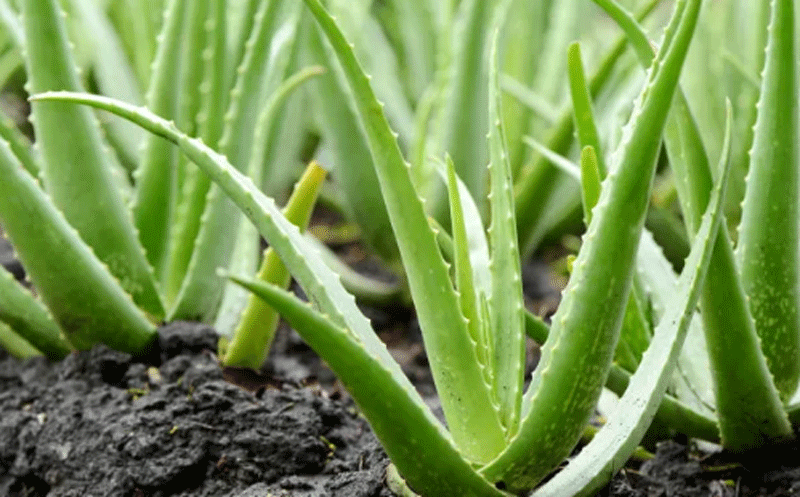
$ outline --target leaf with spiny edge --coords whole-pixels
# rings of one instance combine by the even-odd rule
[[[135,104],[139,104],[143,102],[140,88],[117,33],[99,4],[91,0],[70,0],[73,9],[78,15],[82,23],[86,26],[85,30],[93,49],[92,71],[102,93],[115,98]],[[134,165],[137,161],[143,137],[143,132],[133,124],[115,117],[107,123],[109,138],[124,161]]]
[[[785,401],[797,391],[800,372],[800,262],[798,220],[800,213],[800,157],[798,107],[797,42],[795,32],[795,9],[793,1],[773,0],[767,47],[753,140],[736,252],[742,282],[760,339],[760,344],[776,386]]]
[[[361,229],[363,242],[390,264],[396,263],[399,254],[388,213],[385,206],[367,142],[363,132],[359,126],[357,116],[348,103],[347,94],[348,90],[336,63],[330,64],[334,56],[328,43],[312,23],[309,27],[308,40],[309,50],[316,59],[324,60],[331,70],[314,82],[311,94],[313,109],[323,129],[323,139],[333,157],[332,167],[338,184],[346,198],[350,199],[349,206],[350,214]]]
[[[247,174],[257,185],[262,182],[264,163],[267,150],[278,145],[270,140],[279,120],[279,111],[286,100],[305,81],[324,72],[324,68],[313,66],[292,75],[278,87],[268,99],[259,115],[254,132],[255,138]],[[213,327],[223,336],[240,335],[241,325],[245,306],[253,307],[255,304],[248,303],[248,292],[232,282],[225,285],[221,304]],[[228,270],[233,274],[251,276],[258,268],[258,261],[260,238],[256,229],[250,222],[240,222],[236,240]],[[316,199],[318,192],[314,190],[320,186],[324,177],[324,172],[318,164],[314,167],[309,166],[297,186],[307,189],[306,198]],[[276,284],[281,284],[285,277],[287,286],[289,276],[279,259],[271,263],[273,278],[267,281]],[[309,219],[303,220],[306,214],[301,213],[294,218],[286,216],[305,231]],[[249,352],[258,357],[262,356],[262,350],[268,350],[275,330],[273,328],[268,338],[264,338],[266,345],[260,349]],[[237,364],[259,370],[264,359],[250,358],[251,364]],[[254,309],[245,328],[258,328],[253,319],[262,312]],[[275,320],[273,325],[265,325],[266,330],[277,326],[277,318],[268,318]],[[315,202],[307,206],[309,217]],[[259,272],[268,271],[263,264]],[[312,177],[320,183],[315,187]],[[240,363],[243,359],[231,359],[235,362]],[[313,169],[318,174],[310,174]],[[270,259],[276,258],[273,252]],[[285,276],[278,275],[285,272]]]
[[[445,158],[447,184],[449,196],[453,252],[454,279],[462,314],[466,318],[468,328],[483,375],[485,385],[492,385],[494,372],[491,366],[493,360],[490,356],[491,352],[491,343],[486,341],[483,328],[490,325],[481,305],[481,297],[486,298],[486,294],[491,291],[490,280],[487,281],[489,287],[483,288],[477,284],[473,270],[472,254],[466,222],[465,207],[462,202],[462,194],[465,199],[469,198],[469,192],[465,185],[457,179],[453,162],[449,155]],[[483,239],[486,250],[485,269],[489,268],[488,249]],[[478,214],[477,220],[482,236],[483,228],[480,224],[480,215],[473,211],[473,215]],[[476,268],[479,272],[485,268]]]
[[[45,188],[71,225],[75,227],[82,238],[118,279],[123,288],[131,294],[135,302],[156,319],[163,318],[164,311],[152,270],[139,243],[129,211],[123,203],[112,172],[116,167],[102,140],[98,122],[90,109],[68,108],[56,103],[39,102],[32,105],[32,119],[37,139],[36,146],[41,152]],[[56,0],[30,0],[22,3],[22,18],[25,31],[25,44],[28,80],[27,89],[31,94],[51,90],[68,90],[77,91],[81,89],[63,23],[63,16]],[[64,123],[69,123],[69,133],[64,133]]]
[[[202,53],[202,58],[204,65],[204,78],[199,86],[201,105],[196,118],[196,127],[199,137],[215,149],[223,129],[223,120],[218,118],[227,106],[226,67],[227,56],[226,49],[226,0],[214,0],[206,26],[205,40],[207,44]],[[167,273],[164,278],[164,293],[166,302],[174,302],[184,280],[197,239],[211,181],[207,175],[195,169],[193,175],[189,170],[185,176],[183,187],[169,235],[171,239],[167,245],[169,249]]]
[[[47,309],[16,281],[12,274],[0,266],[0,321],[5,322],[18,335],[32,346],[52,360],[62,359],[73,349],[64,337]]]
[[[172,213],[176,200],[175,195],[178,184],[176,174],[177,155],[172,145],[161,137],[146,134],[140,161],[134,175],[137,188],[131,207],[139,238],[159,281],[163,284],[167,263],[169,225],[172,221]],[[180,93],[179,76],[181,43],[185,25],[183,16],[187,0],[170,0],[166,9],[157,51],[152,65],[150,82],[145,98],[147,107],[168,119],[176,119]]]
[[[336,52],[340,65],[351,89],[351,95],[369,144],[382,192],[399,247],[434,377],[451,433],[466,457],[478,461],[486,461],[499,452],[505,443],[502,429],[489,390],[482,388],[482,375],[459,303],[421,202],[414,200],[418,195],[411,181],[407,163],[400,152],[395,133],[391,130],[383,111],[351,47],[334,21],[317,0],[306,0],[308,6]]]
[[[225,366],[245,367],[258,371],[263,365],[278,326],[279,316],[276,310],[253,295],[240,295],[236,292],[236,296],[244,302],[242,306],[229,309],[222,307],[220,317],[224,317],[221,313],[226,311],[233,315],[232,319],[233,336],[222,361]],[[317,163],[312,161],[298,182],[283,211],[287,219],[304,231],[307,227],[318,196],[327,172]],[[269,247],[265,252],[257,276],[259,280],[285,288],[289,285],[291,275],[277,253]]]
[[[502,121],[501,96],[499,88],[498,47],[499,28],[504,20],[504,15],[495,21],[495,30],[491,38],[489,68],[489,100],[488,105],[489,127],[488,135],[490,192],[489,201],[491,221],[488,232],[491,250],[490,271],[492,279],[492,291],[488,301],[491,363],[494,381],[493,390],[499,402],[503,425],[508,439],[515,434],[520,415],[525,361],[525,346],[523,328],[523,301],[520,260],[514,206],[513,183]]]
[[[155,328],[74,229],[68,224],[63,215],[14,156],[5,142],[0,141],[0,176],[5,191],[14,193],[0,195],[0,219],[38,293],[72,345],[79,349],[87,349],[100,342],[118,350],[134,354],[142,352],[155,338]],[[40,332],[19,327],[16,331],[25,333],[23,338],[47,348],[37,337]]]
[[[283,79],[294,40],[292,36],[287,36],[287,30],[293,32],[299,20],[300,5],[293,1],[282,0],[274,2],[264,2],[256,15],[253,31],[247,43],[242,64],[237,71],[238,77],[231,95],[229,107],[225,115],[225,124],[218,148],[239,171],[246,171],[255,143],[253,133],[264,101]],[[233,204],[220,192],[218,187],[212,186],[208,193],[199,231],[185,277],[169,315],[171,319],[200,319],[205,321],[212,320],[217,313],[224,290],[224,282],[217,277],[216,270],[229,264],[242,217]]]

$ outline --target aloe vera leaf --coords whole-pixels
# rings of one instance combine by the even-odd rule
[[[599,198],[600,182],[607,174],[607,168],[604,161],[599,136],[592,106],[592,98],[587,87],[579,43],[575,42],[568,47],[568,67],[575,125],[578,133],[578,140],[582,148],[581,157],[581,186],[585,224],[589,225],[591,218],[591,210]],[[641,287],[638,283],[638,276],[634,276],[634,285],[626,309],[622,327],[620,340],[615,353],[615,362],[630,371],[635,371],[642,354],[647,347],[651,330],[642,312],[643,295]]]
[[[40,351],[15,332],[6,324],[0,321],[0,348],[4,349],[14,357],[22,360],[43,355]]]
[[[258,118],[254,132],[255,137],[247,175],[258,185],[262,182],[266,150],[276,146],[271,132],[275,127],[283,102],[304,82],[314,76],[321,74],[324,68],[312,67],[292,75],[276,89],[265,104]],[[251,312],[243,314],[246,306],[251,307],[256,304],[248,303],[248,291],[229,281],[225,286],[221,303],[215,322],[215,327],[221,335],[237,335],[247,329],[254,329],[256,325],[254,320],[260,319],[261,310],[255,309]],[[293,217],[284,212],[291,221],[305,230],[325,174],[319,165],[308,166],[305,173],[296,187],[296,192],[289,201],[289,205],[297,204],[290,209],[295,212]],[[258,256],[260,241],[256,228],[250,223],[245,221],[240,223],[229,267],[230,273],[250,276],[258,270]],[[236,356],[243,351],[236,351],[233,360],[239,365],[259,369],[263,363],[265,356],[254,366],[257,357],[267,353],[272,336],[263,336],[262,341],[250,342],[259,344],[253,352],[254,356],[246,358]],[[272,283],[288,285],[288,273],[273,251],[269,251],[270,270],[263,263],[260,272],[273,275],[268,281]],[[277,324],[277,315],[272,325],[265,323],[264,327],[273,335]],[[305,200],[302,204],[296,195],[301,195]]]
[[[358,384],[365,383],[362,390],[365,400],[382,403],[374,416],[377,432],[386,430],[383,440],[413,486],[434,495],[445,485],[453,485],[455,495],[496,496],[505,495],[481,479],[453,446],[452,439],[428,409],[358,309],[352,296],[346,293],[337,277],[319,258],[313,245],[307,243],[297,228],[282,215],[272,199],[261,193],[248,178],[235,169],[225,158],[202,143],[179,132],[172,123],[159,118],[143,108],[139,108],[101,96],[66,92],[49,92],[31,98],[68,101],[97,107],[127,118],[148,130],[173,141],[200,167],[213,178],[248,216],[279,254],[286,265],[326,318],[316,319],[317,314],[301,314],[324,326],[321,340],[334,340],[333,344],[325,341],[318,347],[331,353],[331,364],[338,360],[357,360],[366,356],[369,362],[351,368],[349,363],[341,368],[343,377],[355,374]],[[287,304],[273,300],[272,304],[288,313],[297,308],[311,310],[286,291],[255,281],[252,286],[264,288],[264,299],[274,294]],[[362,382],[364,378],[374,378],[373,366],[377,368],[390,380]],[[387,389],[403,392],[396,397],[385,393]],[[408,433],[422,433],[426,435],[409,439]],[[312,328],[296,322],[298,330]],[[444,479],[441,475],[454,475],[452,480]],[[403,407],[397,408],[395,401],[403,403]],[[400,414],[393,417],[396,408]]]
[[[463,182],[459,182],[456,177],[455,168],[451,158],[446,156],[446,174],[449,197],[453,252],[452,257],[452,263],[454,267],[454,281],[462,314],[467,321],[468,332],[475,345],[477,359],[480,364],[484,382],[489,385],[493,384],[494,376],[492,351],[493,343],[487,342],[484,328],[490,324],[488,316],[484,315],[481,300],[488,297],[487,292],[491,292],[491,286],[481,288],[475,280],[471,258],[472,252],[467,231],[465,209],[462,203],[462,195],[469,199],[469,192]],[[483,262],[487,271],[489,266],[488,249],[484,239],[484,246],[487,250],[486,257]],[[492,280],[488,280],[489,286]]]
[[[265,361],[278,324],[279,316],[276,310],[252,294],[243,296],[246,306],[242,309],[237,309],[235,327],[232,339],[222,362],[227,366],[244,367],[259,371]],[[298,183],[284,210],[284,214],[288,220],[299,227],[301,232],[306,230],[320,189],[327,173],[319,164],[311,162]],[[259,280],[286,288],[290,281],[290,274],[274,249],[268,248],[265,252],[257,276]]]
[[[502,482],[513,492],[532,487],[569,453],[594,409],[608,371],[617,340],[634,270],[635,256],[641,234],[662,133],[683,62],[699,14],[700,0],[692,0],[683,8],[679,5],[668,29],[677,29],[673,43],[661,49],[665,52],[661,64],[652,68],[655,73],[636,105],[626,139],[612,158],[619,167],[612,167],[600,198],[560,306],[554,317],[550,335],[542,351],[542,358],[523,401],[523,415],[518,433],[501,455],[480,471],[489,481]]]
[[[587,227],[590,223],[591,219],[591,211],[599,199],[601,188],[601,173],[599,159],[595,149],[592,145],[585,145],[581,151],[580,170],[581,172],[580,177],[582,192],[584,211],[584,220]]]
[[[3,24],[12,40],[21,48],[24,46],[24,30],[18,14],[7,1],[9,0],[2,0],[0,3],[0,20]]]
[[[323,140],[329,144],[333,157],[332,167],[338,184],[343,190],[347,199],[348,216],[356,222],[361,229],[364,243],[389,263],[395,262],[399,255],[397,246],[388,213],[381,194],[377,176],[374,169],[371,165],[372,159],[366,139],[358,124],[358,118],[344,97],[349,90],[339,74],[338,66],[333,64],[332,70],[311,84],[314,88],[311,97],[323,131]],[[333,56],[314,25],[308,34],[309,47],[315,58],[327,61]]]
[[[692,406],[687,405],[670,395],[665,395],[655,415],[655,419],[670,426],[680,426],[680,432],[694,438],[698,438],[715,443],[719,443],[719,432],[717,423],[715,419],[695,410]],[[527,335],[537,343],[541,345],[545,342],[549,333],[549,327],[542,319],[526,310],[525,315],[525,330]],[[631,374],[616,364],[612,364],[605,386],[620,397],[623,395],[629,383]]]
[[[797,283],[800,276],[800,258],[797,220],[800,213],[800,201],[798,189],[800,158],[797,141],[798,129],[797,78],[794,3],[782,0],[773,0],[764,70],[748,173],[736,254],[743,286],[746,293],[764,354],[775,384],[784,400],[795,392],[800,378],[800,288]]]
[[[140,353],[155,337],[155,328],[125,292],[103,264],[69,224],[32,177],[20,165],[5,142],[0,142],[0,177],[2,177],[3,193],[0,197],[0,216],[4,228],[42,299],[72,345],[79,349],[87,349],[99,341],[119,350],[134,353]]]
[[[655,419],[670,426],[680,427],[680,432],[694,438],[698,438],[715,443],[719,442],[719,432],[716,419],[697,410],[695,406],[688,405],[667,394],[656,412]],[[654,265],[665,269],[670,275],[674,276],[670,266],[653,240],[647,233],[643,232],[638,254],[639,268],[643,266],[642,259],[651,262],[648,268]],[[540,345],[544,344],[549,334],[549,326],[539,317],[525,309],[524,316],[525,332],[530,338]],[[631,374],[616,364],[612,364],[605,386],[617,395],[622,396],[628,385]],[[454,251],[452,238],[437,226],[437,240],[446,259],[452,260]],[[645,280],[649,284],[653,277],[663,286],[667,284],[672,293],[664,291],[660,294],[671,296],[678,281],[665,278],[658,271],[664,269],[658,269],[654,276],[645,272],[651,279]],[[694,319],[690,326],[698,325],[698,320]],[[703,343],[702,352],[705,355],[705,347]],[[436,226],[434,220],[432,225]]]
[[[425,2],[410,2],[394,0],[390,2],[391,7],[384,20],[396,22],[396,43],[402,59],[402,74],[406,91],[411,97],[413,101],[418,101],[434,77],[436,66],[436,38],[430,34],[435,32],[435,20],[432,15],[431,6]]]
[[[151,269],[139,244],[129,213],[120,198],[111,172],[113,168],[104,148],[97,121],[90,109],[68,108],[56,103],[33,103],[33,122],[37,138],[36,147],[41,151],[44,167],[44,184],[49,194],[70,223],[120,282],[123,288],[131,294],[135,302],[158,320],[164,312]],[[63,25],[61,13],[55,0],[31,0],[23,3],[22,8],[26,39],[28,91],[34,93],[50,90],[80,90],[79,84]],[[69,123],[70,133],[64,133],[64,123]]]
[[[467,0],[459,5],[456,19],[453,28],[453,55],[451,63],[443,121],[439,128],[442,149],[452,155],[457,174],[465,183],[474,199],[485,199],[486,187],[486,165],[488,158],[488,151],[484,137],[488,124],[488,117],[486,113],[488,98],[486,87],[487,79],[484,49],[487,36],[486,28],[490,2],[475,0]],[[438,207],[432,206],[433,212],[437,211]]]
[[[167,236],[174,206],[177,185],[176,170],[177,155],[172,145],[160,137],[149,134],[145,137],[140,161],[134,176],[137,186],[132,205],[132,210],[140,241],[146,252],[148,260],[155,270],[158,278],[163,282],[169,237]],[[151,72],[150,82],[145,98],[148,108],[168,119],[176,119],[180,87],[178,83],[180,62],[180,54],[184,23],[183,13],[186,5],[186,0],[170,0],[164,15],[164,21],[160,35],[162,41],[158,46]]]
[[[430,229],[421,202],[414,201],[418,196],[411,181],[408,164],[402,156],[396,139],[371,88],[369,79],[363,72],[350,46],[330,16],[317,0],[307,0],[306,4],[333,46],[352,92],[353,100],[369,143],[382,192],[397,239],[428,355],[449,428],[457,444],[468,459],[480,461],[495,456],[504,444],[504,436],[490,392],[483,382],[474,347],[470,340],[466,322],[460,311],[457,296],[450,283],[448,271],[439,251],[434,234]]]
[[[492,277],[490,269],[490,256],[489,243],[486,236],[486,230],[480,216],[480,210],[469,192],[468,188],[455,174],[453,178],[457,189],[458,205],[463,223],[464,232],[463,236],[470,268],[471,280],[463,276],[462,283],[470,282],[469,287],[473,289],[478,303],[481,293],[485,298],[492,294]],[[433,218],[428,217],[429,224],[436,234],[438,244],[446,263],[458,265],[456,253],[456,244],[450,234]],[[447,170],[453,159],[446,155],[444,166],[439,172],[450,189]],[[451,231],[458,229],[452,223],[456,221],[451,218]],[[456,285],[456,290],[464,286]]]
[[[202,54],[203,68],[203,79],[199,86],[201,105],[196,117],[196,125],[198,136],[213,147],[217,145],[223,130],[223,122],[219,117],[227,106],[226,67],[226,0],[215,0],[210,7],[209,17],[206,21],[206,46]],[[164,279],[164,295],[167,302],[174,302],[185,277],[200,227],[211,181],[207,174],[199,173],[186,175],[180,202],[176,208],[170,235],[167,273]]]
[[[633,376],[615,411],[593,439],[566,467],[534,494],[539,497],[569,495],[593,495],[623,466],[641,440],[653,418],[669,383],[699,297],[723,214],[722,202],[730,169],[730,155],[731,109],[728,105],[727,130],[720,168],[720,178],[709,202],[704,219],[696,235],[693,248],[687,260],[677,288],[668,309],[656,329],[650,346],[643,356],[640,367]]]
[[[30,293],[17,283],[13,275],[4,269],[0,268],[0,321],[5,322],[18,335],[33,347],[50,358],[56,360],[63,358],[71,351],[71,347],[62,334],[49,312]]]
[[[411,104],[404,91],[396,55],[382,27],[371,13],[370,5],[366,2],[359,3],[352,0],[336,0],[328,3],[329,10],[339,23],[348,40],[354,41],[354,48],[360,61],[363,61],[364,66],[376,79],[375,87],[376,96],[385,106],[385,114],[403,140],[414,141],[414,124],[415,120]]]
[[[580,43],[574,42],[568,47],[568,66],[574,118],[580,144],[582,148],[590,146],[594,149],[600,178],[604,178],[607,173],[596,123],[589,89],[586,85],[586,77],[584,73],[580,47]]]
[[[721,230],[716,239],[714,252],[701,299],[701,309],[712,374],[723,445],[735,452],[762,445],[769,440],[791,438],[792,431],[760,347],[754,321],[738,274],[731,241],[726,230]],[[676,183],[687,225],[693,233],[699,223],[699,212],[707,204],[712,184],[710,167],[698,130],[685,98],[679,91],[675,99],[670,120],[665,131],[665,141],[676,178],[683,178],[685,183]],[[640,27],[617,5],[615,10],[606,9],[620,24],[631,38],[646,39]],[[614,7],[616,3],[612,0],[595,0],[599,5],[604,4]],[[639,41],[637,45],[644,46],[645,42]]]
[[[518,177],[516,187],[516,201],[517,227],[521,250],[523,257],[529,256],[543,235],[540,224],[548,206],[547,198],[552,195],[553,185],[558,172],[546,158],[539,158],[534,163],[531,170]],[[628,39],[622,35],[612,46],[600,62],[597,69],[589,80],[588,86],[592,95],[597,95],[610,79],[614,66],[625,51]],[[573,124],[572,111],[568,108],[563,111],[560,118],[550,132],[546,141],[548,148],[564,155],[573,141]],[[643,19],[657,6],[660,0],[651,0],[637,12],[636,19]]]
[[[201,85],[205,79],[206,63],[203,57],[196,56],[203,53],[207,46],[205,37],[208,33],[206,26],[212,7],[209,2],[187,2],[182,13],[183,23],[177,57],[175,61],[177,68],[177,80],[173,90],[177,96],[174,100],[174,118],[178,127],[191,136],[200,136],[197,127],[197,115],[203,105]],[[165,265],[161,281],[166,281],[172,271],[168,268],[172,263],[169,257],[173,251],[169,245],[173,240],[171,233],[177,210],[183,208],[185,193],[192,194],[189,186],[195,177],[202,174],[184,155],[178,154],[175,158],[177,164],[174,168],[174,178],[176,187],[173,192],[170,214],[170,225],[167,230],[166,249],[164,255]],[[174,151],[174,147],[170,146],[170,150]],[[156,109],[152,110],[161,115]]]
[[[254,20],[254,29],[248,42],[236,84],[231,93],[230,104],[225,117],[225,125],[219,144],[219,149],[239,171],[244,171],[248,166],[254,143],[253,132],[264,101],[285,77],[285,70],[294,40],[286,34],[293,33],[299,20],[300,5],[296,2],[277,1],[263,3]],[[217,268],[226,266],[230,260],[240,223],[240,214],[232,203],[216,186],[212,186],[208,193],[202,220],[186,275],[169,315],[173,319],[193,318],[207,321],[213,319],[219,307],[225,283],[216,276]]]
[[[622,326],[620,339],[615,352],[614,361],[622,367],[629,371],[635,371],[639,363],[642,354],[649,344],[649,333],[651,329],[642,311],[643,291],[638,281],[638,275],[635,275],[633,285],[626,308]],[[585,224],[589,226],[591,219],[591,211],[597,203],[601,189],[601,172],[599,168],[597,156],[593,145],[586,145],[581,152],[581,188],[582,192]],[[587,123],[578,126],[594,128],[594,121],[589,108],[590,115]],[[576,101],[574,108],[585,108],[588,101],[579,105]],[[596,132],[594,137],[583,138],[580,140],[596,141]],[[592,134],[591,129],[582,133]],[[580,90],[573,88],[573,94]]]
[[[479,328],[481,324],[477,301],[478,301],[474,280],[472,264],[470,260],[470,249],[460,188],[456,177],[455,166],[451,158],[446,156],[446,176],[449,195],[451,225],[453,249],[452,260],[454,272],[455,287],[459,294],[459,300],[463,314],[468,321],[468,326],[475,342],[479,344],[479,349],[485,349],[487,344],[480,344],[480,335]],[[485,365],[486,357],[479,356]]]
[[[32,146],[27,137],[26,138],[12,120],[4,113],[0,113],[0,137],[8,143],[15,156],[19,159],[25,169],[32,175],[37,177],[42,168],[41,162],[32,152]]]
[[[104,94],[137,105],[144,102],[137,79],[124,51],[122,43],[108,18],[95,1],[86,0],[69,0],[91,35],[89,40],[93,49],[94,59],[92,69],[99,87]],[[142,130],[131,123],[115,117],[108,121],[109,138],[115,143],[125,162],[135,164],[139,155],[139,148],[144,136]]]
[[[232,166],[226,157],[216,152],[198,139],[189,137],[178,130],[173,123],[157,116],[145,108],[133,106],[107,97],[82,93],[55,91],[32,96],[30,100],[46,100],[76,103],[104,110],[128,119],[147,130],[173,142],[215,182],[220,185],[236,204],[258,228],[260,232],[281,256],[290,271],[325,313],[338,325],[346,328],[354,333],[376,354],[382,349],[374,345],[380,343],[369,325],[368,321],[358,309],[352,297],[344,291],[336,275],[326,265],[318,264],[316,253],[312,246],[307,244],[296,226],[286,220],[275,204],[274,200],[261,193],[252,181]]]
[[[491,219],[488,234],[491,250],[490,270],[492,278],[492,292],[488,300],[488,306],[493,342],[491,349],[494,369],[494,389],[499,401],[503,425],[509,435],[515,434],[519,420],[523,385],[525,357],[525,346],[523,330],[523,300],[520,261],[514,209],[513,182],[505,138],[505,132],[501,119],[498,59],[497,49],[499,30],[494,33],[490,47],[488,109],[489,129],[488,135],[490,160],[489,165],[490,188],[489,201]],[[501,18],[494,25],[502,25]],[[502,18],[503,12],[497,15]]]
[[[422,400],[395,363],[391,367],[369,354],[352,334],[336,325],[293,295],[276,286],[257,281],[231,277],[280,310],[281,314],[314,350],[318,351],[353,396],[392,460],[411,487],[423,495],[507,496],[481,477],[459,453],[439,423],[432,416]]]

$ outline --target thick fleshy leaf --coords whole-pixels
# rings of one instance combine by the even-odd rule
[[[135,302],[157,319],[163,318],[164,310],[154,280],[153,272],[138,241],[129,212],[120,195],[112,172],[119,167],[106,152],[97,120],[89,108],[67,108],[60,104],[39,102],[32,105],[32,118],[37,140],[36,146],[41,153],[45,188],[68,221],[132,296]],[[52,90],[81,91],[75,65],[63,25],[60,7],[56,0],[32,0],[23,2],[22,8],[29,92],[35,93]],[[64,132],[65,123],[69,123],[69,133]]]

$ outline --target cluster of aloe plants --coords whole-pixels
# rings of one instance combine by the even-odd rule
[[[639,23],[659,2],[649,1],[634,15],[614,0],[594,0],[625,34],[615,45],[587,53],[599,62],[595,75],[586,76],[578,37],[581,2],[480,1],[444,2],[385,2],[372,13],[369,1],[239,1],[232,24],[224,2],[168,1],[152,68],[131,63],[129,80],[148,78],[149,91],[143,100],[102,88],[110,57],[90,61],[103,96],[82,93],[55,0],[26,0],[17,26],[13,6],[0,1],[9,39],[23,47],[36,141],[33,151],[15,129],[5,128],[0,146],[0,218],[47,309],[8,277],[0,278],[0,336],[5,347],[24,354],[33,347],[54,358],[98,342],[138,353],[153,339],[156,321],[181,318],[213,320],[222,333],[238,328],[224,355],[228,364],[258,368],[280,313],[335,371],[354,397],[394,463],[396,491],[432,495],[592,494],[622,466],[653,424],[741,452],[790,439],[800,410],[791,403],[800,378],[800,322],[798,318],[798,123],[795,18],[792,0],[734,4],[730,12],[759,13],[765,57],[741,60],[730,54],[732,88],[746,79],[755,88],[733,104],[696,115],[698,88],[685,68],[698,59],[689,44],[705,43],[718,5],[702,7],[702,0],[678,0],[669,5],[670,19],[653,43]],[[374,333],[348,289],[358,286],[325,263],[319,243],[302,234],[322,178],[313,166],[283,214],[272,198],[293,174],[277,168],[298,162],[276,150],[298,150],[305,126],[318,129],[320,159],[332,162],[344,209],[359,226],[364,242],[397,270],[413,303],[448,427],[436,419]],[[587,228],[559,308],[548,326],[523,308],[520,265],[547,233],[582,213]],[[619,403],[592,441],[553,478],[535,487],[573,451],[605,387],[619,395]],[[527,389],[523,386],[526,334],[542,344],[541,360]],[[684,234],[672,253],[684,269],[678,278],[645,224],[667,239]],[[314,118],[282,104],[290,91],[315,74],[305,97]],[[547,47],[533,75],[515,36]],[[103,26],[95,3],[73,0],[66,2],[92,26]],[[142,153],[124,148],[131,122],[147,130]],[[116,156],[105,145],[93,112],[76,102],[116,115],[105,126]],[[666,203],[650,206],[652,197],[677,197],[685,227]],[[303,286],[309,304],[284,289],[290,274]],[[256,279],[258,233],[271,245]],[[743,193],[742,211],[725,206],[729,174],[733,197]],[[533,21],[539,8],[556,19],[546,28]],[[727,221],[741,217],[735,247],[727,228]],[[570,104],[560,111],[550,105],[564,92]],[[720,165],[712,169],[707,149],[714,149]],[[663,148],[670,170],[658,172]],[[395,291],[374,285],[366,290],[390,295]],[[626,42],[636,57],[625,61]],[[131,177],[124,163],[137,162]],[[628,108],[632,88],[640,93]]]
[[[232,273],[252,276],[259,268],[259,236],[230,201],[192,163],[177,154],[171,144],[119,119],[102,124],[90,110],[44,102],[32,104],[31,118],[36,138],[32,147],[18,130],[7,125],[3,129],[3,174],[2,223],[46,309],[3,270],[0,341],[14,352],[25,356],[37,349],[56,359],[72,349],[85,349],[99,342],[132,353],[142,353],[152,344],[159,321],[197,318],[217,324],[222,336],[232,340],[223,360],[233,366],[260,368],[278,322],[263,305],[217,275],[218,267],[227,267]],[[277,143],[289,136],[295,139],[286,148],[297,152],[303,134],[290,131],[293,125],[287,101],[297,87],[323,70],[317,66],[296,69],[295,38],[302,7],[272,3],[254,4],[237,43],[229,47],[226,3],[171,1],[164,8],[160,39],[144,82],[137,78],[111,23],[95,2],[80,0],[69,3],[70,17],[98,36],[87,41],[92,51],[91,82],[111,95],[146,104],[229,155],[236,164],[267,191],[281,195],[300,169],[300,160],[290,152],[276,153]],[[25,59],[26,91],[82,90],[77,58],[67,39],[68,26],[58,1],[21,2],[19,12],[3,1],[3,20]],[[326,171],[312,162],[289,202],[285,215],[302,227],[307,224]],[[270,282],[289,284],[285,269],[273,255],[266,255],[259,273]],[[128,143],[141,137],[141,150]]]

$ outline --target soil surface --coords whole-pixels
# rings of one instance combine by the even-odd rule
[[[178,322],[160,328],[157,346],[149,358],[137,358],[102,347],[72,355],[54,365],[41,358],[19,361],[0,351],[0,496],[24,497],[168,497],[282,497],[388,497],[393,495],[384,484],[388,459],[365,420],[329,370],[292,330],[281,328],[262,376],[246,376],[247,389],[230,383],[231,378],[243,379],[236,371],[221,371],[215,355],[217,336],[209,326]],[[667,496],[782,496],[800,493],[800,449],[796,445],[754,456],[743,462],[719,453],[708,453],[672,440],[659,444],[654,460],[630,464],[598,495],[634,497]],[[365,309],[382,338],[434,411],[441,414],[412,312],[405,308]],[[546,264],[534,264],[525,269],[526,289],[531,305],[543,313],[553,312],[558,295],[546,281]],[[23,272],[0,236],[0,263],[22,278]],[[528,369],[534,368],[537,355],[532,347]]]

